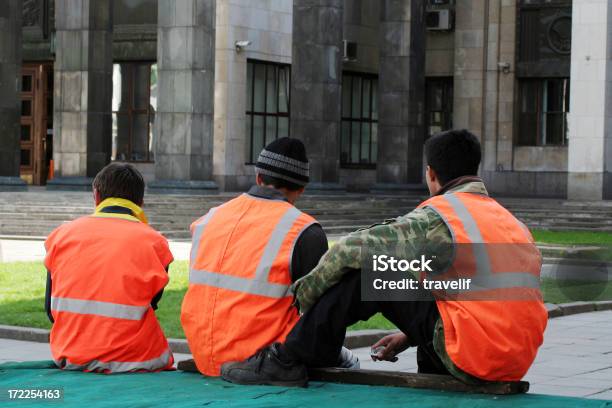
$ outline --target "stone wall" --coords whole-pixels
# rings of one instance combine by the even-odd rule
[[[342,70],[372,73],[378,73],[379,57],[379,42],[380,0],[344,0],[344,16],[343,39],[357,44],[357,56],[355,61],[344,61]]]
[[[76,3],[66,0],[57,0],[55,9],[56,13],[56,38],[57,50],[54,69],[54,152],[55,174],[59,177],[72,177],[91,178],[110,161],[111,144],[112,48],[112,0],[84,0]],[[84,180],[83,185],[89,184]]]
[[[9,0],[0,10],[0,28],[1,32],[0,39],[0,189],[4,189],[1,185],[7,183],[9,176],[14,182],[18,182],[20,159],[19,137],[20,131],[20,108],[19,93],[21,89],[21,47],[21,16],[22,0]]]
[[[213,165],[214,177],[221,189],[230,190],[241,190],[246,188],[253,182],[254,166],[245,164],[247,160],[248,138],[246,132],[247,59],[253,59],[283,63],[291,63],[292,0],[274,0],[273,2],[261,0],[218,0],[216,20],[215,100],[214,123],[214,144]],[[251,41],[250,45],[241,52],[236,52],[235,41]]]
[[[574,0],[573,7],[570,105],[571,109],[570,118],[568,198],[583,199],[593,199],[612,198],[612,0]]]

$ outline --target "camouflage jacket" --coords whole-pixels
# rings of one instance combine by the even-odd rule
[[[441,218],[436,212],[428,208],[418,208],[405,215],[391,219],[351,233],[343,237],[325,253],[315,268],[307,275],[295,282],[293,286],[296,304],[302,314],[306,311],[330,288],[340,281],[345,273],[352,269],[360,269],[362,262],[362,248],[388,248],[395,245],[395,253],[400,255],[403,259],[413,259],[418,257],[426,250],[427,246],[434,244],[451,244],[452,240],[450,232]],[[472,181],[452,187],[445,193],[462,192],[489,194],[481,181]]]

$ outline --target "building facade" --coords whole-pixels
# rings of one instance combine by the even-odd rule
[[[252,182],[255,159],[263,146],[279,136],[297,137],[305,141],[311,160],[311,191],[404,191],[423,187],[423,143],[432,133],[453,128],[468,128],[480,138],[483,148],[482,174],[491,190],[496,194],[601,200],[612,198],[612,0],[97,0],[9,0],[0,13],[0,188],[22,188],[21,180],[54,188],[87,188],[96,172],[111,160],[134,162],[148,179],[150,191],[198,193],[243,190]]]

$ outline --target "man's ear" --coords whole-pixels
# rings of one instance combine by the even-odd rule
[[[427,168],[427,174],[429,178],[429,180],[433,183],[438,182],[438,178],[436,173],[435,170],[428,165]]]
[[[93,188],[93,194],[95,206],[97,207],[101,202],[102,201],[99,193],[97,189]]]
[[[264,184],[262,179],[261,174],[257,173],[256,174],[256,183],[258,186],[262,186]]]

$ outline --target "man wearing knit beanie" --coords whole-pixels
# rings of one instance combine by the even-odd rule
[[[181,321],[197,367],[204,375],[219,376],[221,365],[227,362],[243,360],[268,345],[282,341],[299,319],[290,288],[291,284],[311,271],[328,248],[326,236],[317,220],[293,206],[309,181],[309,165],[305,147],[301,141],[285,137],[273,141],[262,150],[255,166],[256,184],[249,191],[210,211],[192,225],[192,253],[190,263],[190,284],[182,306]],[[339,357],[338,366],[355,367],[359,362],[347,349]]]

